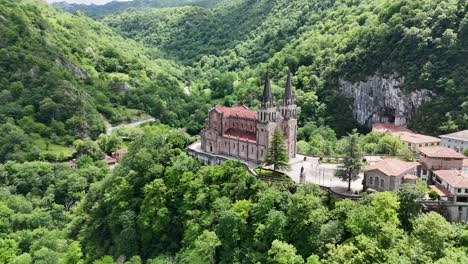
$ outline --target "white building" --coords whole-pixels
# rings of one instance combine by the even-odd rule
[[[434,178],[435,185],[432,185],[431,188],[437,191],[440,196],[442,201],[447,201],[452,203],[454,205],[447,206],[447,210],[449,215],[449,221],[468,222],[468,176],[463,171],[453,170],[438,170],[433,172],[435,177]]]
[[[468,130],[465,130],[461,131],[445,135],[440,135],[442,147],[443,146],[453,149],[459,153],[463,153],[465,149],[468,149]]]

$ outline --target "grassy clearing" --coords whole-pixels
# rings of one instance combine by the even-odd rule
[[[50,142],[44,139],[37,139],[39,140],[35,140],[35,145],[39,148],[41,157],[42,157],[47,160],[60,161],[64,161],[70,159],[73,155],[75,151],[73,148],[56,144]]]

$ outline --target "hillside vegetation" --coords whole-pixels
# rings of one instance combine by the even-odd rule
[[[157,47],[167,56],[192,67],[193,77],[207,83],[229,72],[235,72],[238,87],[234,98],[228,98],[227,102],[248,101],[252,96],[252,90],[243,90],[244,86],[261,86],[258,82],[252,82],[250,78],[259,78],[268,63],[276,81],[280,86],[284,81],[285,67],[291,67],[296,74],[295,85],[300,90],[317,94],[320,103],[325,104],[326,108],[318,117],[302,112],[303,118],[331,126],[341,135],[355,126],[349,113],[349,108],[337,94],[338,80],[363,81],[372,75],[401,77],[405,80],[403,90],[408,92],[424,88],[433,92],[433,100],[422,107],[410,124],[416,130],[431,134],[445,133],[468,128],[468,87],[467,71],[468,55],[468,33],[467,2],[462,0],[437,1],[433,0],[399,1],[377,0],[354,1],[350,0],[326,1],[282,0],[268,1],[264,0],[248,1],[237,0],[227,6],[221,5],[213,9],[187,7],[168,9],[134,9],[107,16],[102,20],[122,35],[136,40],[150,47]],[[306,101],[299,98],[300,107]]]
[[[97,18],[98,19],[110,14],[116,13],[130,8],[136,8],[140,9],[145,8],[156,8],[173,7],[189,5],[204,7],[212,7],[216,5],[221,0],[133,0],[131,1],[112,1],[103,5],[93,5],[69,3],[65,2],[66,1],[53,3],[53,6],[64,10],[68,12],[74,12],[79,11],[93,18]]]
[[[19,2],[0,0],[0,111],[1,129],[13,138],[26,135],[25,139],[11,146],[11,149],[23,149],[27,152],[31,152],[33,148],[28,147],[28,138],[44,138],[54,143],[67,145],[77,138],[96,137],[105,131],[103,117],[113,123],[128,120],[143,113],[148,113],[176,127],[181,127],[197,119],[190,117],[200,106],[183,92],[184,80],[182,67],[168,60],[159,59],[158,49],[148,49],[133,41],[125,40],[107,27],[83,15],[73,15],[61,12],[40,1],[23,1]],[[16,157],[21,160],[30,159],[25,157]]]
[[[202,166],[183,151],[190,142],[189,136],[180,131],[159,125],[143,127],[144,135],[137,138],[129,147],[129,152],[118,167],[111,172],[102,161],[94,161],[89,152],[78,159],[78,169],[70,169],[63,165],[44,162],[8,163],[0,165],[0,263],[82,263],[105,264],[123,263],[127,264],[186,263],[326,263],[348,263],[352,264],[375,263],[467,263],[468,233],[465,226],[449,223],[440,215],[434,212],[426,213],[417,201],[426,193],[420,185],[403,185],[398,193],[383,192],[367,196],[359,201],[337,200],[325,194],[315,185],[267,184],[250,175],[238,161],[229,161],[219,166]]]

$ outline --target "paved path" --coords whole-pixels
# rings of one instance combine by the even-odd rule
[[[155,121],[155,118],[147,118],[145,119],[128,123],[124,123],[116,126],[112,126],[107,128],[106,133],[107,135],[111,135],[114,130],[123,127],[134,127],[147,123]]]

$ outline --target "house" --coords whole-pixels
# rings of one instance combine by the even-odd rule
[[[468,175],[462,171],[456,170],[437,170],[433,171],[434,177],[434,185],[430,185],[431,189],[435,190],[439,195],[441,200],[444,201],[451,202],[452,204],[446,206],[448,214],[449,220],[453,221],[464,222],[468,222]]]
[[[463,161],[463,171],[468,174],[468,158],[465,158]]]
[[[408,133],[413,133],[413,131],[403,127],[388,123],[377,123],[372,125],[372,132],[385,133],[389,133],[393,135],[395,133],[407,132]]]
[[[468,149],[468,130],[464,130],[462,131],[461,131],[449,134],[443,135],[440,136],[442,143],[441,141],[442,146],[453,149],[458,152],[460,153],[464,153],[464,149]]]
[[[118,161],[114,158],[110,156],[106,155],[105,154],[104,160],[108,166],[112,166],[116,164],[117,162]]]
[[[69,168],[72,169],[77,169],[78,167],[78,165],[76,159],[71,159],[73,160],[68,161],[68,163],[67,163]]]
[[[119,162],[123,156],[124,154],[128,153],[128,149],[127,148],[123,148],[111,153],[111,157],[117,161],[115,162]]]
[[[228,107],[217,105],[209,111],[205,126],[201,133],[201,148],[207,155],[216,156],[222,155],[252,162],[259,163],[263,162],[267,153],[274,130],[279,127],[285,138],[288,154],[290,158],[296,157],[296,149],[297,127],[295,98],[292,89],[292,76],[289,72],[285,87],[285,91],[282,100],[281,106],[277,108],[272,93],[268,70],[265,79],[265,83],[259,111],[255,111],[243,106]]]
[[[440,146],[435,147],[426,147],[420,148],[420,162],[422,166],[422,174],[436,170],[462,170],[465,156],[451,149]]]
[[[407,162],[395,159],[385,159],[369,166],[364,174],[364,183],[365,189],[370,188],[379,191],[391,191],[398,190],[401,184],[406,183],[416,183],[417,175],[416,177],[417,169],[419,163],[415,162]]]
[[[441,141],[440,139],[435,137],[419,134],[412,131],[406,128],[398,126],[394,124],[381,124],[379,123],[372,126],[372,132],[388,133],[396,137],[400,138],[401,141],[408,146],[408,147],[415,155],[419,154],[419,148],[423,147],[432,146],[439,146]]]
[[[433,146],[439,146],[441,140],[438,138],[430,136],[415,133],[405,132],[401,132],[399,133],[394,133],[395,136],[399,137],[402,142],[406,144],[411,151],[415,154],[419,154],[420,150],[420,148],[424,147]]]

